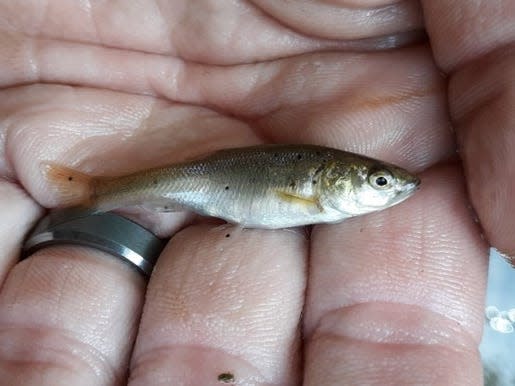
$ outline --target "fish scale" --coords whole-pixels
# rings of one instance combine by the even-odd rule
[[[261,145],[250,147],[221,150],[202,158],[116,177],[93,177],[59,165],[48,163],[44,169],[49,182],[54,188],[61,206],[88,206],[97,211],[105,211],[133,205],[140,205],[160,211],[192,210],[203,215],[218,217],[245,227],[268,228],[279,228],[321,223],[332,223],[341,221],[347,218],[384,209],[402,202],[416,191],[420,182],[417,177],[397,166],[357,154],[315,145]]]

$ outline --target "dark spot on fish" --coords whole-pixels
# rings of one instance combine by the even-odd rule
[[[72,175],[71,177],[70,175],[68,178],[68,181],[72,181],[73,179]]]
[[[231,237],[230,236],[230,233],[228,233],[224,236],[227,238]]]
[[[291,181],[289,184],[290,189],[291,188],[295,188],[296,184],[295,181]]]
[[[297,154],[297,159],[300,160],[302,159],[302,155],[301,154]]]
[[[312,184],[315,185],[317,184],[317,180],[312,180]]]
[[[170,208],[168,206],[164,206],[164,210],[168,210]]]
[[[158,185],[158,180],[153,180],[153,182],[151,182],[155,185]]]
[[[222,383],[233,383],[235,380],[235,378],[233,374],[228,372],[226,373],[222,373],[218,375],[218,381]]]
[[[313,177],[318,176],[318,174],[320,174],[325,167],[325,164],[320,164],[315,171]]]
[[[276,159],[279,155],[278,153],[274,153],[273,155]]]
[[[321,156],[321,152],[319,151],[317,151],[315,152],[316,156]]]
[[[225,186],[225,190],[229,190],[229,186]]]

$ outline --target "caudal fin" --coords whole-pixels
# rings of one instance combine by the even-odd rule
[[[45,178],[56,194],[59,207],[84,206],[87,207],[91,206],[94,192],[94,178],[88,175],[66,167],[50,162],[43,162],[41,165],[41,170]]]

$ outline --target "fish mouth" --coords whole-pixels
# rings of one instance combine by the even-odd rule
[[[405,200],[411,196],[418,190],[420,189],[421,182],[420,178],[413,176],[412,176],[408,182],[402,185],[398,191],[397,200],[396,198],[395,203],[399,203]]]
[[[416,176],[410,175],[400,189],[400,193],[404,193],[408,194],[415,191],[419,189],[421,184],[421,180],[420,178]]]

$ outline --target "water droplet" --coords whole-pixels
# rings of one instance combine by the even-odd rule
[[[490,327],[496,331],[503,333],[513,333],[514,329],[514,327],[512,323],[508,320],[500,317],[495,317],[490,320]]]

